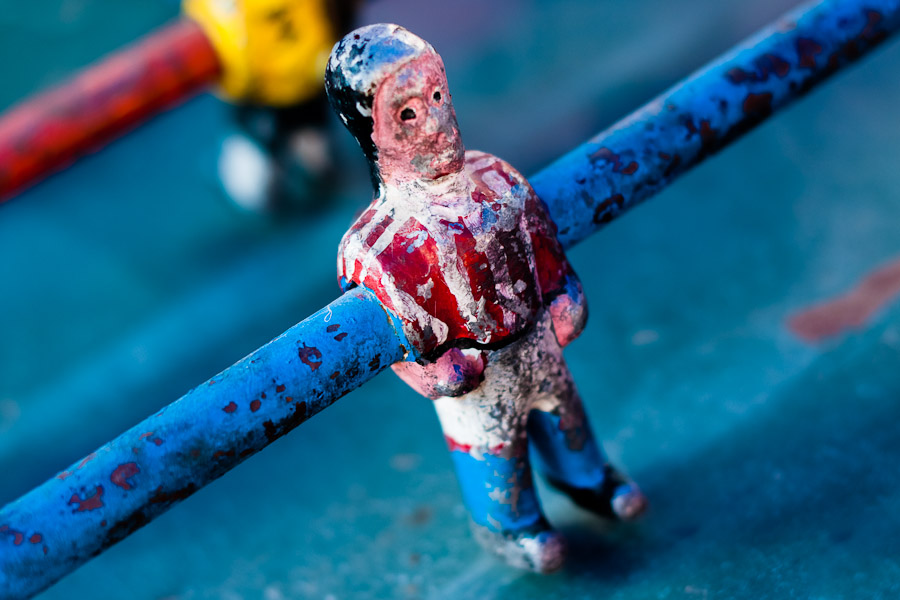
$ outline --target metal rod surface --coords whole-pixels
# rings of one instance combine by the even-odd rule
[[[565,247],[573,246],[631,208],[668,186],[673,180],[729,144],[845,66],[859,58],[900,29],[900,0],[827,0],[798,7],[597,136],[574,149],[529,179],[559,227],[559,238]]]
[[[399,326],[368,292],[352,290],[266,345],[12,503],[0,510],[0,598],[7,600],[31,597],[109,546],[117,542],[337,400],[404,356],[406,350],[398,341]]]
[[[133,127],[215,81],[220,73],[219,61],[203,30],[191,20],[180,20],[153,33],[91,66],[65,83],[24,101],[0,116],[0,204],[29,185],[107,143]]]
[[[406,344],[398,326],[370,294],[352,290],[265,346],[0,511],[0,598],[29,598],[223,473],[406,355]],[[572,246],[742,134],[823,79],[881,42],[900,26],[900,0],[827,0],[793,13],[531,178],[534,186],[549,205],[565,246]]]

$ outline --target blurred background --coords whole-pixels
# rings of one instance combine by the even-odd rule
[[[569,254],[588,294],[592,315],[587,331],[566,353],[598,434],[612,458],[630,472],[651,498],[651,514],[637,527],[607,527],[542,486],[547,516],[572,539],[571,561],[562,573],[543,577],[514,571],[482,553],[470,536],[450,460],[431,406],[386,373],[58,583],[40,598],[224,599],[351,598],[894,598],[900,587],[900,435],[900,302],[887,302],[859,327],[813,344],[788,327],[791,317],[847,293],[874,271],[900,262],[900,47],[896,39]],[[213,95],[204,93],[0,206],[0,505],[15,498],[336,298],[335,253],[340,236],[372,194],[362,154],[332,117],[342,180],[332,196],[318,198],[315,213],[250,214],[227,202],[215,175],[219,146],[235,127],[231,110]],[[396,21],[430,41],[443,54],[466,147],[493,152],[529,174],[623,116],[793,6],[791,0],[459,1],[380,0],[365,4],[356,22]],[[166,0],[0,0],[1,110],[176,17],[178,5]]]

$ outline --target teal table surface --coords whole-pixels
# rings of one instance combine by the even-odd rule
[[[900,44],[893,41],[569,254],[584,283],[592,315],[586,332],[566,354],[604,448],[640,482],[652,504],[646,520],[624,528],[601,523],[540,483],[546,513],[572,540],[571,562],[552,577],[522,574],[485,555],[471,539],[449,457],[433,409],[390,374],[382,375],[46,591],[40,598],[183,600],[402,598],[551,599],[898,598],[900,586],[900,301],[886,302],[861,325],[814,344],[790,329],[790,317],[854,290],[870,273],[900,258]],[[242,213],[225,201],[214,177],[217,148],[231,128],[227,106],[203,94],[0,207],[0,504],[7,503],[337,297],[335,254],[339,238],[371,193],[363,160],[349,135],[333,122],[346,179],[316,214],[265,218]],[[359,22],[394,21],[429,39],[444,56],[466,146],[499,154],[528,174],[619,118],[792,6],[788,0],[749,2],[709,0],[421,2],[380,0],[365,8]],[[162,0],[0,0],[1,109],[171,18],[178,7]]]

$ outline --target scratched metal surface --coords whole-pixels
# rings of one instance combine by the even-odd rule
[[[653,504],[648,520],[633,529],[607,529],[550,491],[542,490],[548,514],[574,541],[571,565],[550,578],[520,574],[483,555],[469,536],[449,458],[430,406],[384,374],[47,591],[41,598],[545,598],[896,597],[900,488],[897,398],[900,393],[900,304],[887,302],[858,329],[814,345],[788,329],[788,318],[819,302],[845,294],[876,268],[900,259],[900,174],[897,170],[900,49],[896,41],[570,253],[591,302],[591,324],[567,355],[597,429],[611,455],[642,483]],[[344,149],[352,176],[325,214],[275,222],[249,218],[224,205],[213,181],[214,147],[227,127],[225,110],[204,96],[29,192],[0,210],[0,504],[12,499],[311,313],[336,296],[333,255],[340,235],[369,189],[363,165],[347,136]],[[439,20],[425,3],[382,0],[368,10],[364,20],[396,20],[432,41],[445,57],[463,134],[469,146],[494,152],[530,173],[790,7],[788,2],[741,3],[687,0],[676,10],[663,1],[465,4]],[[1,0],[0,56],[7,57],[1,107],[169,17],[172,4],[86,0],[22,4]]]

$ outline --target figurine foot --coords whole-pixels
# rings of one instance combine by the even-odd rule
[[[567,494],[575,504],[602,517],[626,521],[633,521],[644,513],[648,505],[647,499],[635,483],[629,480],[610,465],[606,465],[604,469],[604,477],[603,482],[598,488],[580,488],[549,477],[548,481],[551,485]]]
[[[566,556],[567,546],[564,537],[544,523],[541,527],[533,530],[514,532],[497,532],[472,522],[473,534],[481,546],[503,558],[510,566],[543,574],[554,572],[562,567]]]

